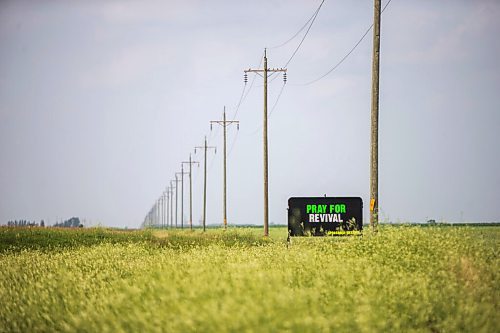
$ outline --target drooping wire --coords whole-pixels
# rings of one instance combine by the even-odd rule
[[[321,8],[325,1],[326,0],[323,0],[320,4],[313,16],[308,28],[307,29],[303,37],[295,50],[292,54],[291,56],[283,67],[285,67],[286,68],[292,60],[300,48],[308,34],[318,15]]]
[[[286,85],[285,82],[282,86],[280,91],[267,117],[269,119],[271,115],[274,111],[278,103]],[[252,136],[259,132],[262,129],[263,125],[261,125],[247,135],[249,136]]]
[[[238,135],[239,131],[237,131],[235,136],[234,137],[230,146],[229,152],[228,153],[228,157],[230,156],[236,142],[238,138]]]
[[[276,100],[268,116],[268,118],[270,118],[274,111],[278,103],[286,85],[284,82],[283,84]]]
[[[313,14],[299,30],[289,39],[283,43],[282,44],[270,47],[267,48],[269,49],[274,49],[279,48],[284,46],[290,42],[298,36],[307,26],[315,16],[318,10],[316,10]]]
[[[250,84],[250,86],[246,92],[245,94],[245,90],[246,84],[240,97],[240,101],[239,101],[235,111],[235,113],[232,118],[232,120],[235,120],[240,108],[242,104],[246,99],[249,93],[252,89],[253,88],[256,77],[256,75],[254,75]],[[264,54],[262,54],[259,64],[257,67],[258,69],[262,65]]]
[[[244,97],[247,85],[246,81],[245,83],[242,90],[238,103],[235,109],[235,113],[232,120],[234,120],[235,119],[240,107]]]
[[[305,83],[297,84],[298,83],[292,85],[295,85],[306,86],[314,83],[322,79],[327,76],[339,67],[354,51],[361,43],[368,34],[372,29],[373,28],[373,24],[370,25],[370,26],[361,37],[357,42],[345,56],[336,64],[329,70],[324,74],[317,78],[311,81]],[[382,12],[386,11],[385,10],[392,0],[388,0],[388,1],[381,11]]]

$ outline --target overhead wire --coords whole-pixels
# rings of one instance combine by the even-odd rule
[[[297,83],[291,85],[293,85],[306,86],[314,83],[322,79],[327,76],[339,67],[354,51],[361,43],[371,30],[373,28],[373,24],[370,25],[370,26],[361,37],[357,42],[345,56],[336,64],[329,70],[324,74],[317,78],[311,81],[304,83]],[[393,0],[388,0],[388,1],[385,5],[381,11],[382,12],[384,12],[387,7],[391,2]]]
[[[286,85],[284,82],[283,84],[276,100],[268,116],[268,118],[270,118],[274,111],[278,103]]]
[[[309,23],[314,17],[316,14],[316,10],[313,14],[299,30],[289,39],[283,43],[282,44],[270,47],[267,48],[270,49],[274,49],[279,48],[284,46],[290,42],[294,39],[306,28]]]
[[[291,56],[283,67],[287,67],[294,57],[302,45],[309,32],[317,17],[323,4],[324,4],[325,0],[322,0],[322,1],[315,12],[311,21],[308,28],[307,28],[306,32],[298,45],[294,51]]]
[[[269,119],[271,115],[272,115],[278,104],[278,103],[286,85],[285,83],[284,83],[281,88],[275,101],[267,117]],[[263,125],[261,125],[247,135],[249,136],[252,136],[259,132],[262,129]]]
[[[233,138],[232,142],[229,149],[228,156],[228,157],[230,156],[236,142],[238,138],[239,131],[238,130]]]
[[[302,29],[292,38],[294,38],[302,31],[305,26],[309,25],[304,35],[296,48],[286,63],[283,67],[286,68],[295,56],[302,45],[309,32],[317,17],[325,1],[326,0],[322,0],[322,1],[311,17],[306,23]],[[269,82],[273,82],[278,76],[277,74],[274,78],[271,78]],[[275,74],[274,73],[269,76],[269,79],[270,77]],[[288,41],[284,43],[283,44],[283,45],[287,43],[288,43]]]
[[[256,75],[254,75],[251,82],[250,86],[244,95],[242,99],[240,99],[240,102],[239,102],[232,120],[235,120],[241,105],[246,99],[249,93],[252,89],[253,88],[256,77]],[[258,69],[262,65],[264,54],[262,54],[259,64],[257,67]]]

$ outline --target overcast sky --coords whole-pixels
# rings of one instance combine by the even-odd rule
[[[77,216],[91,224],[136,228],[195,147],[203,144],[204,134],[218,150],[208,156],[208,223],[222,223],[222,129],[210,130],[209,120],[220,120],[225,105],[232,120],[244,86],[242,70],[259,66],[264,47],[268,47],[269,67],[283,67],[300,41],[302,34],[283,47],[272,48],[290,39],[314,13],[321,0],[191,1],[1,1],[0,11],[0,224],[16,219],[55,221]],[[392,0],[383,15],[381,37],[379,194],[382,220],[389,221],[500,221],[500,203],[500,1],[414,1]],[[333,73],[310,85],[301,85],[325,74],[353,47],[373,21],[373,1],[326,0],[302,47],[288,66],[288,81],[269,121],[270,222],[286,223],[287,199],[292,196],[361,196],[365,203],[365,223],[368,217],[369,185],[371,61],[372,33]],[[230,224],[263,223],[262,149],[263,93],[262,78],[250,75],[245,97],[235,118],[241,122],[239,132],[235,126],[228,127],[228,218]],[[193,171],[194,220],[197,224],[202,214],[203,165]],[[284,84],[280,76],[269,87],[270,110]],[[188,183],[186,177],[184,216],[188,216]],[[200,151],[193,157],[202,163]]]

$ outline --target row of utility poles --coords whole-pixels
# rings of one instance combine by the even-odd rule
[[[176,172],[174,179],[170,181],[170,184],[161,195],[147,214],[143,223],[144,226],[152,226],[162,228],[178,228],[178,190],[180,181],[181,195],[181,215],[180,228],[184,229],[184,175],[189,175],[189,224],[191,231],[193,227],[193,211],[192,166],[195,164],[199,165],[199,162],[193,161],[190,153],[188,161],[181,162],[181,172]],[[224,229],[227,229],[227,127],[232,124],[236,124],[239,130],[239,120],[226,120],[226,111],[224,106],[223,120],[214,120],[210,121],[211,131],[213,124],[223,126],[223,208],[223,223]],[[203,226],[203,231],[206,231],[206,214],[207,208],[206,204],[207,194],[207,154],[212,148],[216,154],[216,147],[208,145],[206,136],[205,135],[204,145],[194,147],[195,155],[199,149],[203,151],[204,159],[203,210],[202,220]],[[184,172],[184,164],[189,165],[189,172]],[[175,218],[173,212],[174,210],[173,203],[175,199]],[[172,193],[175,188],[175,197]]]
[[[374,0],[373,46],[372,65],[371,119],[371,134],[370,139],[371,143],[370,156],[370,225],[373,231],[377,231],[379,206],[378,197],[378,130],[379,108],[379,78],[380,54],[381,0]],[[268,150],[268,108],[267,89],[269,76],[283,71],[285,83],[287,68],[268,68],[267,50],[264,50],[264,67],[260,69],[251,69],[245,70],[245,85],[247,81],[247,73],[254,73],[261,76],[264,82],[263,129],[263,162],[264,218],[263,223],[265,236],[269,236],[269,213]],[[167,206],[167,220],[165,224],[165,194],[170,203],[170,227],[174,226],[172,220],[173,203],[172,189],[176,188],[176,209],[175,224],[177,228],[177,199],[178,177],[176,172],[175,177],[176,186],[171,186],[166,189],[145,218],[144,225],[157,225],[168,226],[168,203]],[[224,150],[223,167],[224,173],[223,182],[223,226],[227,229],[227,200],[226,145],[226,130],[229,125],[235,124],[239,127],[239,121],[233,120],[226,120],[226,113],[224,107],[223,120],[211,120],[209,125],[217,124],[223,126],[223,140]],[[211,149],[217,150],[215,146],[208,146],[206,136],[203,146],[197,146],[194,150],[201,149],[204,153],[204,186],[203,209],[203,230],[206,231],[206,201],[207,179],[207,151]],[[182,162],[182,167],[185,163],[189,164],[190,194],[190,225],[192,229],[192,164],[198,163],[191,160],[191,154],[188,162]],[[181,210],[183,210],[183,178],[184,172],[181,167]],[[182,213],[181,228],[184,226]]]

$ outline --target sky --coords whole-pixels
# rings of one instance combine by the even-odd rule
[[[198,224],[202,216],[203,154],[192,148],[203,145],[204,136],[218,150],[207,154],[207,224],[223,223],[222,131],[219,125],[210,130],[210,120],[220,120],[225,106],[228,118],[240,121],[239,131],[235,125],[228,126],[228,224],[263,224],[263,79],[252,74],[245,86],[243,70],[262,67],[261,60],[266,46],[269,67],[284,67],[306,31],[282,47],[306,22],[319,6],[321,0],[191,1],[0,1],[0,224],[23,219],[54,223],[77,215],[88,225],[139,228],[145,216],[190,155],[202,165],[193,169],[193,221]],[[477,222],[500,221],[500,62],[500,1],[431,0],[415,1],[392,0],[382,15],[380,63],[379,176],[380,217],[382,222],[423,222],[429,219],[451,222]],[[287,198],[297,196],[360,196],[365,203],[364,218],[368,221],[370,153],[371,64],[372,36],[371,32],[339,67],[322,79],[307,85],[330,70],[349,52],[373,22],[373,1],[326,0],[302,45],[287,67],[288,81],[284,87],[281,75],[269,83],[269,194],[270,223],[287,224]],[[184,217],[188,219],[188,177],[184,177]],[[178,224],[181,219],[181,194],[179,189]]]

